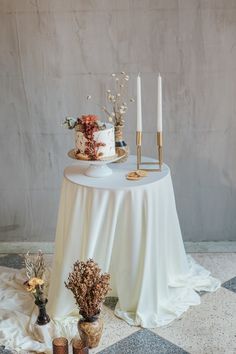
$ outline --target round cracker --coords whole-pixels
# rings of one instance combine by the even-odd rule
[[[137,175],[138,174],[134,171],[130,172],[127,174],[127,176],[132,177],[136,177]]]
[[[138,170],[137,169],[136,174],[141,177],[146,177],[148,175],[147,171],[142,170]]]
[[[128,176],[127,174],[126,179],[129,180],[140,180],[142,177],[135,175],[137,176]]]

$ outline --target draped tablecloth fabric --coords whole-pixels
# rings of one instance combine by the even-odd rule
[[[183,313],[191,305],[200,304],[200,297],[194,290],[215,291],[219,286],[219,281],[212,278],[207,271],[195,263],[192,258],[186,256],[177,214],[170,172],[169,168],[165,164],[162,172],[149,172],[148,176],[138,181],[128,181],[124,175],[136,168],[134,157],[130,157],[126,164],[113,164],[113,175],[102,179],[87,177],[83,174],[84,169],[75,165],[67,168],[64,174],[57,228],[55,257],[49,294],[49,312],[54,317],[67,316],[75,307],[73,295],[65,288],[64,283],[73,264],[77,259],[82,260],[92,258],[101,266],[102,270],[111,273],[112,295],[117,296],[119,300],[115,310],[115,314],[130,324],[149,328],[165,325]]]
[[[78,315],[72,294],[64,285],[75,261],[93,258],[103,270],[111,274],[112,295],[119,298],[115,311],[116,315],[132,325],[151,328],[168,324],[188,309],[190,305],[200,304],[200,297],[195,291],[215,291],[220,285],[219,281],[211,277],[209,272],[195,262],[191,257],[186,255],[180,229],[169,167],[164,165],[162,172],[150,172],[148,176],[138,181],[128,181],[125,177],[128,172],[136,169],[135,158],[131,156],[127,163],[112,165],[113,175],[105,178],[91,178],[84,175],[85,167],[76,164],[65,169],[57,225],[54,262],[51,274],[47,309],[52,319],[48,326],[35,326],[37,310],[33,305],[33,299],[25,291],[22,284],[25,279],[24,271],[20,271],[1,269],[0,276],[0,343],[16,349],[51,352],[51,338],[63,335],[71,338],[77,332],[76,325]]]

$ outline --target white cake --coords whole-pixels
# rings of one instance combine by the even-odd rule
[[[112,124],[99,122],[100,126],[103,126],[103,129],[91,133],[93,138],[89,139],[87,138],[85,133],[80,131],[79,126],[75,128],[75,146],[76,154],[78,158],[90,160],[93,159],[106,159],[115,156],[115,146],[114,131],[114,127]],[[93,153],[96,149],[96,157],[92,154],[88,153],[88,146]]]

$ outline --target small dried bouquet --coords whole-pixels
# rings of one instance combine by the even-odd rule
[[[32,293],[36,301],[36,302],[41,301],[45,301],[44,292],[44,285],[45,281],[44,280],[45,266],[43,254],[40,250],[36,256],[32,255],[30,255],[28,251],[24,258],[24,259],[26,270],[26,274],[28,279],[24,284],[28,292]]]
[[[81,261],[74,262],[73,271],[69,273],[68,280],[65,284],[66,288],[70,289],[74,296],[76,303],[78,306],[81,314],[85,320],[89,320],[100,313],[102,302],[104,301],[105,297],[110,289],[109,284],[110,279],[110,275],[106,273],[102,274],[98,264],[94,262],[94,260],[90,259],[85,262]]]
[[[102,107],[103,111],[107,114],[109,121],[113,123],[115,127],[119,127],[117,126],[123,127],[125,120],[124,121],[124,116],[128,108],[128,105],[126,101],[127,91],[127,86],[129,79],[129,75],[122,71],[123,72],[117,73],[113,73],[112,76],[114,78],[115,82],[115,86],[113,90],[108,89],[106,92],[106,99],[109,105],[109,107]],[[134,98],[130,98],[129,100],[130,102],[134,102]]]
[[[129,79],[129,75],[122,71],[122,72],[116,74],[112,74],[113,79],[114,77],[115,83],[114,87],[111,91],[109,88],[106,92],[106,100],[109,105],[101,107],[108,117],[108,120],[114,124],[115,130],[115,134],[116,152],[118,156],[124,156],[118,162],[124,162],[127,160],[129,153],[129,147],[126,143],[123,138],[123,130],[125,122],[125,118],[124,118],[128,108],[127,100],[134,102],[134,98],[127,98],[127,87]]]

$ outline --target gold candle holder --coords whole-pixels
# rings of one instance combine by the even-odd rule
[[[163,139],[162,132],[157,132],[156,134],[157,154],[157,160],[156,162],[152,162],[142,161],[142,132],[137,130],[136,135],[136,139],[137,159],[137,170],[141,169],[147,171],[159,172],[162,171],[163,161]],[[160,167],[156,168],[143,168],[142,165],[157,165]]]

